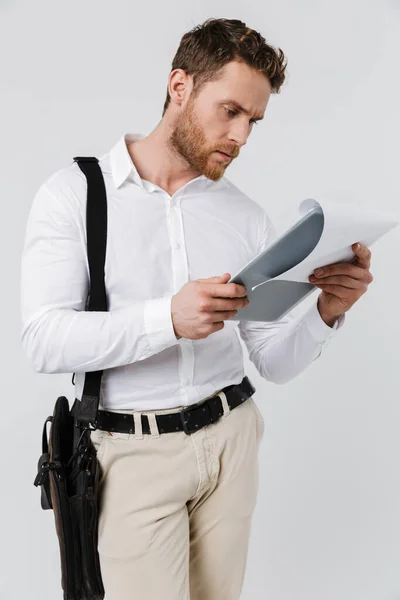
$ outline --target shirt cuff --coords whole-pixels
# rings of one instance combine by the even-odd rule
[[[144,323],[145,331],[148,337],[149,344],[155,353],[162,351],[166,348],[179,343],[174,331],[171,310],[172,295],[167,297],[157,298],[149,300],[145,303],[144,312]]]
[[[324,321],[321,316],[318,309],[317,303],[316,301],[305,314],[303,318],[309,331],[315,340],[320,343],[324,342],[334,335],[343,326],[345,319],[345,313],[342,314],[334,323],[332,327],[328,326]]]

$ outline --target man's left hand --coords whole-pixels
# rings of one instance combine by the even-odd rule
[[[357,249],[358,244],[353,244],[352,249],[356,256],[354,263],[339,263],[323,267],[324,271],[320,276],[310,276],[309,281],[319,288],[323,290],[318,299],[318,309],[322,318],[328,326],[332,326],[335,321],[344,313],[350,309],[353,305],[367,290],[369,285],[373,280],[373,276],[369,270],[371,259],[371,252],[367,247],[360,245],[360,249]],[[313,272],[317,275],[318,268]]]

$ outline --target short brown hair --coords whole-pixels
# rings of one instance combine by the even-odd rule
[[[189,75],[193,76],[193,98],[197,95],[205,83],[219,79],[222,68],[228,63],[234,60],[242,62],[259,71],[264,73],[270,82],[272,93],[278,93],[285,79],[285,70],[288,62],[280,48],[276,49],[267,43],[264,37],[256,31],[248,27],[241,20],[219,18],[219,19],[210,18],[183,35],[172,63],[171,72],[176,69],[182,69]],[[168,89],[162,115],[164,115],[171,100]]]

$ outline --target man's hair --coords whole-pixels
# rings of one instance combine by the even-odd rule
[[[248,27],[241,20],[219,18],[219,19],[210,18],[183,35],[172,63],[171,72],[176,69],[182,69],[193,78],[192,98],[196,98],[205,83],[217,80],[222,76],[222,68],[231,61],[241,62],[260,72],[263,72],[270,82],[272,93],[278,93],[285,79],[285,70],[288,62],[280,48],[276,49],[267,43],[264,37],[258,32]],[[163,117],[171,99],[168,88],[162,115]]]

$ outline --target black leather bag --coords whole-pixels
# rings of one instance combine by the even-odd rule
[[[98,515],[100,498],[99,485],[102,472],[90,434],[91,430],[96,429],[102,371],[86,372],[81,401],[76,398],[71,409],[65,396],[58,397],[53,412],[45,421],[42,436],[42,453],[38,462],[38,472],[33,485],[41,487],[41,507],[45,510],[53,509],[60,553],[61,571],[61,582],[64,600],[103,600],[105,594],[101,574],[97,549],[98,537]],[[85,310],[108,311],[104,278],[107,232],[107,200],[104,179],[96,157],[74,157],[87,179],[87,213],[86,218],[88,259],[90,276],[90,285]],[[47,425],[50,421],[50,432],[47,438]]]

